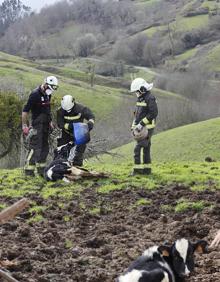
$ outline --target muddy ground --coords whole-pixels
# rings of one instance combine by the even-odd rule
[[[86,189],[81,195],[60,205],[61,200],[54,198],[47,201],[36,195],[32,195],[31,199],[41,206],[46,205],[50,207],[42,213],[46,221],[35,223],[26,223],[32,216],[27,210],[14,220],[6,224],[0,226],[0,260],[8,260],[13,262],[11,266],[6,267],[18,281],[59,282],[63,281],[84,282],[113,282],[116,277],[125,270],[129,263],[142,253],[146,248],[155,244],[162,244],[166,241],[171,242],[180,237],[185,237],[193,241],[204,239],[210,242],[220,225],[220,192],[208,191],[192,193],[188,188],[179,186],[167,187],[150,192],[142,189],[117,191],[107,195],[97,194],[95,184],[90,189]],[[214,250],[209,250],[209,254],[196,255],[196,265],[195,272],[186,280],[193,282],[197,281],[204,282],[220,282],[220,247]],[[215,209],[205,208],[202,212],[192,211],[177,213],[161,210],[160,204],[173,205],[182,197],[195,201],[204,200],[216,205]],[[136,201],[141,198],[151,199],[151,204],[135,206]],[[91,215],[91,210],[99,202],[100,213]],[[14,203],[13,199],[4,199],[0,197],[0,202]]]

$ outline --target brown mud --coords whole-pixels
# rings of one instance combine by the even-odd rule
[[[95,188],[85,189],[81,195],[69,200],[61,200],[56,197],[46,200],[36,195],[31,195],[30,199],[34,201],[40,206],[47,206],[48,208],[42,212],[44,222],[27,223],[32,216],[28,211],[23,212],[14,220],[0,226],[0,261],[8,260],[12,263],[3,269],[9,270],[13,277],[22,282],[59,282],[64,281],[71,282],[111,282],[127,268],[129,264],[147,248],[155,244],[172,243],[176,238],[184,237],[194,242],[201,239],[206,240],[210,243],[220,225],[220,193],[215,191],[191,192],[188,187],[174,186],[151,191],[140,189],[129,189],[121,191],[115,191],[109,194],[98,194]],[[194,273],[186,280],[192,282],[220,282],[220,247],[201,255],[196,254],[196,267]],[[181,197],[193,201],[203,200],[215,206],[214,210],[208,207],[199,212],[195,210],[190,210],[177,213],[162,209],[161,204],[174,206]],[[0,197],[0,203],[6,203],[10,205],[15,200]],[[137,201],[143,198],[150,200],[147,204],[137,205]],[[98,212],[94,212],[96,206]]]

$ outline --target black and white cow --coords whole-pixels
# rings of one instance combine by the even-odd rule
[[[71,164],[67,161],[69,154],[69,153],[72,147],[72,143],[71,142],[59,147],[54,151],[54,159],[45,169],[44,174],[44,178],[49,181],[65,180],[68,181],[65,176],[66,175],[72,173],[70,172]]]
[[[144,252],[142,256],[138,257],[130,266],[126,272],[117,279],[117,282],[184,282],[184,277],[189,275],[194,268],[194,252],[197,251],[203,253],[206,251],[207,243],[206,241],[199,241],[194,244],[183,238],[182,239],[176,240],[172,246],[165,245],[161,246],[154,246],[149,248]]]

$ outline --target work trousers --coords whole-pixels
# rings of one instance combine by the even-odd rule
[[[150,152],[151,146],[151,138],[153,134],[154,129],[149,129],[148,131],[148,135],[146,139],[137,142],[137,143],[134,149],[134,163],[138,165],[141,164],[141,152],[143,149],[143,164],[150,164],[151,162],[151,156]]]
[[[33,135],[30,137],[29,150],[26,162],[26,169],[29,170],[34,170],[34,166],[41,167],[41,168],[45,167],[46,161],[49,151],[48,137],[49,135],[49,124],[50,120],[48,116],[44,114],[40,114],[32,123],[33,131],[34,131]]]

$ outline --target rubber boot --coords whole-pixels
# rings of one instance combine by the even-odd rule
[[[39,176],[44,177],[44,173],[45,167],[37,167],[37,172]]]
[[[151,168],[144,168],[143,170],[143,174],[146,175],[150,175],[151,173]]]
[[[144,169],[142,168],[134,168],[132,173],[133,177],[135,175],[143,175],[144,173]]]

